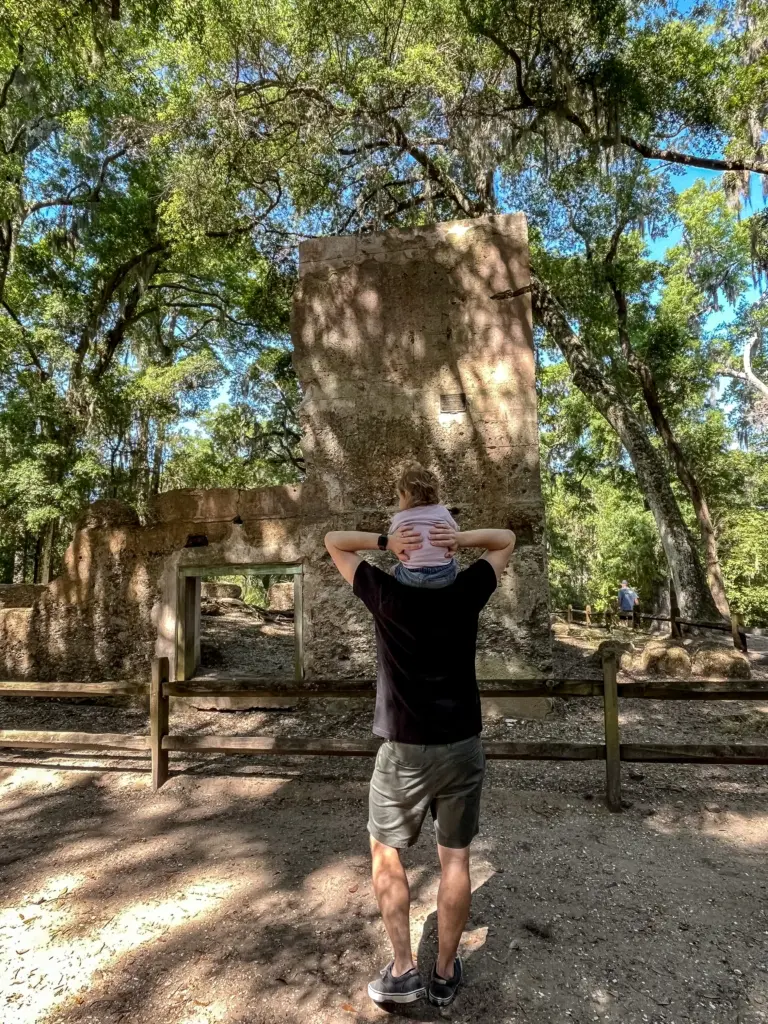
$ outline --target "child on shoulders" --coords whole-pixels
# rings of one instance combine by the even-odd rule
[[[393,517],[389,530],[390,536],[400,527],[408,526],[422,535],[422,546],[412,551],[406,562],[400,561],[394,571],[395,579],[402,584],[415,587],[434,588],[446,587],[454,582],[459,571],[456,559],[448,554],[446,549],[432,545],[429,534],[436,526],[446,525],[457,531],[458,526],[445,506],[439,503],[439,485],[436,475],[418,463],[413,463],[402,472],[397,482],[400,511]]]

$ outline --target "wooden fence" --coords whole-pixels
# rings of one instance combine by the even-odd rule
[[[618,683],[616,654],[608,651],[604,657],[602,679],[574,680],[529,679],[509,680],[482,680],[480,691],[482,697],[559,697],[569,699],[602,696],[604,713],[604,743],[545,741],[485,741],[484,746],[488,759],[511,760],[604,760],[606,764],[606,802],[611,811],[621,810],[621,762],[659,762],[727,764],[768,764],[768,744],[634,744],[620,743],[618,699],[689,700],[768,700],[768,683],[727,680],[661,680]],[[170,699],[192,699],[204,696],[233,697],[251,694],[289,699],[374,698],[374,680],[311,681],[300,684],[243,677],[215,681],[196,679],[183,682],[169,681],[168,659],[154,661],[150,686],[150,735],[19,730],[0,730],[0,748],[24,749],[150,751],[153,789],[158,789],[169,777],[169,752],[269,755],[374,756],[381,741],[377,739],[297,738],[258,736],[181,735],[170,732]],[[0,682],[0,696],[29,696],[65,698],[107,696],[147,696],[147,684],[115,682]]]
[[[732,614],[730,624],[723,622],[698,622],[686,619],[676,615],[670,616],[658,616],[634,611],[630,613],[623,613],[625,617],[631,617],[633,629],[637,627],[639,620],[669,622],[672,636],[679,638],[683,635],[680,626],[685,626],[731,633],[735,647],[743,652],[747,652],[747,634],[738,614]],[[621,614],[609,609],[604,612],[594,612],[589,604],[585,609],[578,609],[569,604],[564,611],[556,610],[558,614],[564,615],[568,624],[581,624],[589,626],[604,626],[610,632],[614,623],[621,619]],[[583,620],[573,618],[577,616],[584,616]],[[598,621],[603,617],[603,622]]]

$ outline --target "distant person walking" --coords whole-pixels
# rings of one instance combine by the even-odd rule
[[[619,619],[633,621],[636,606],[639,604],[639,599],[635,590],[630,588],[627,581],[623,580],[618,592]]]

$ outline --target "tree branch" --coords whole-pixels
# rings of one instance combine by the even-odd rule
[[[515,49],[498,37],[494,31],[472,17],[467,8],[466,4],[462,4],[465,16],[473,30],[485,37],[513,61],[515,67],[516,87],[523,108],[531,108],[537,105],[528,93],[524,81],[524,72],[522,59]]]
[[[639,141],[622,133],[620,137],[622,143],[648,159],[653,159],[693,167],[718,171],[750,171],[760,174],[768,174],[768,160],[754,159],[743,159],[711,158],[701,157],[668,149],[663,149]],[[615,144],[615,140],[603,138],[599,141],[603,147]]]
[[[219,315],[233,324],[240,327],[251,328],[256,328],[257,324],[252,322],[239,320],[231,315],[222,307],[213,302],[175,302],[166,304],[169,308],[178,309],[203,309],[216,311]]]
[[[758,346],[760,342],[760,337],[757,333],[745,346],[743,356],[744,372],[746,377],[750,384],[766,398],[768,398],[768,386],[756,376],[752,368],[752,353]]]
[[[358,147],[343,147],[336,150],[337,154],[344,156],[354,156],[366,151],[370,151],[389,148],[391,147],[391,141],[388,139],[381,139],[373,142],[365,143]]]
[[[463,212],[469,217],[474,217],[482,214],[485,209],[484,203],[471,200],[448,173],[442,170],[426,151],[411,143],[398,119],[393,115],[389,114],[385,117],[392,129],[398,146],[424,168],[431,180],[441,185],[444,191]]]
[[[42,380],[47,380],[49,376],[48,372],[44,368],[29,339],[29,331],[18,316],[12,309],[4,299],[0,299],[0,305],[21,330],[24,347],[27,351],[32,362],[38,371]]]
[[[9,92],[17,73],[20,69],[20,65],[16,64],[11,70],[9,76],[3,84],[2,88],[0,91],[0,110],[4,109],[7,104],[8,96]]]
[[[751,383],[749,376],[742,370],[720,365],[714,366],[714,373],[718,376],[728,377]]]
[[[620,241],[628,222],[623,218],[616,226],[612,234],[607,254],[604,261],[608,265],[612,265],[616,257]],[[612,273],[610,278],[613,280]]]
[[[145,316],[156,310],[154,306],[137,313],[138,306],[144,292],[144,289],[141,282],[137,282],[132,288],[122,314],[106,335],[106,346],[90,376],[93,383],[98,383],[108,370],[118,349],[122,342],[128,329]]]
[[[101,287],[95,301],[89,318],[82,332],[76,349],[72,375],[73,382],[77,383],[82,379],[84,363],[92,341],[98,330],[99,324],[116,291],[130,273],[148,259],[168,249],[168,243],[158,240],[140,253],[134,255],[114,269]]]
[[[102,162],[97,181],[87,194],[78,196],[42,200],[29,206],[25,212],[23,219],[43,209],[58,206],[74,206],[97,201],[102,188],[109,165],[127,153],[128,149],[124,148],[116,152],[107,155]]]
[[[528,93],[524,80],[524,71],[522,59],[517,51],[498,36],[490,27],[472,18],[464,3],[464,14],[473,30],[490,41],[513,62],[515,71],[515,85],[522,107],[536,110],[538,115],[550,113],[563,118],[576,127],[590,144],[597,144],[604,149],[614,148],[618,139],[614,136],[602,136],[596,139],[591,127],[561,99],[554,102],[533,97]],[[634,150],[647,159],[652,159],[692,167],[717,171],[749,171],[760,174],[768,175],[768,160],[757,158],[708,158],[664,148],[641,141],[621,132],[618,138],[624,146]]]
[[[212,231],[206,231],[205,236],[212,239],[221,238],[229,238],[236,235],[246,234],[251,231],[264,221],[274,210],[279,204],[282,198],[282,188],[278,179],[275,183],[277,188],[277,195],[272,198],[267,208],[259,214],[259,216],[250,221],[246,224],[226,230]]]

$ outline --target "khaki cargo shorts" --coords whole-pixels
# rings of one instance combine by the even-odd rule
[[[455,743],[442,745],[418,745],[387,741],[379,748],[370,785],[368,830],[373,837],[387,846],[402,849],[415,844],[427,813],[431,811],[438,844],[447,848],[462,849],[469,846],[479,829],[480,802],[486,761],[479,735]]]

